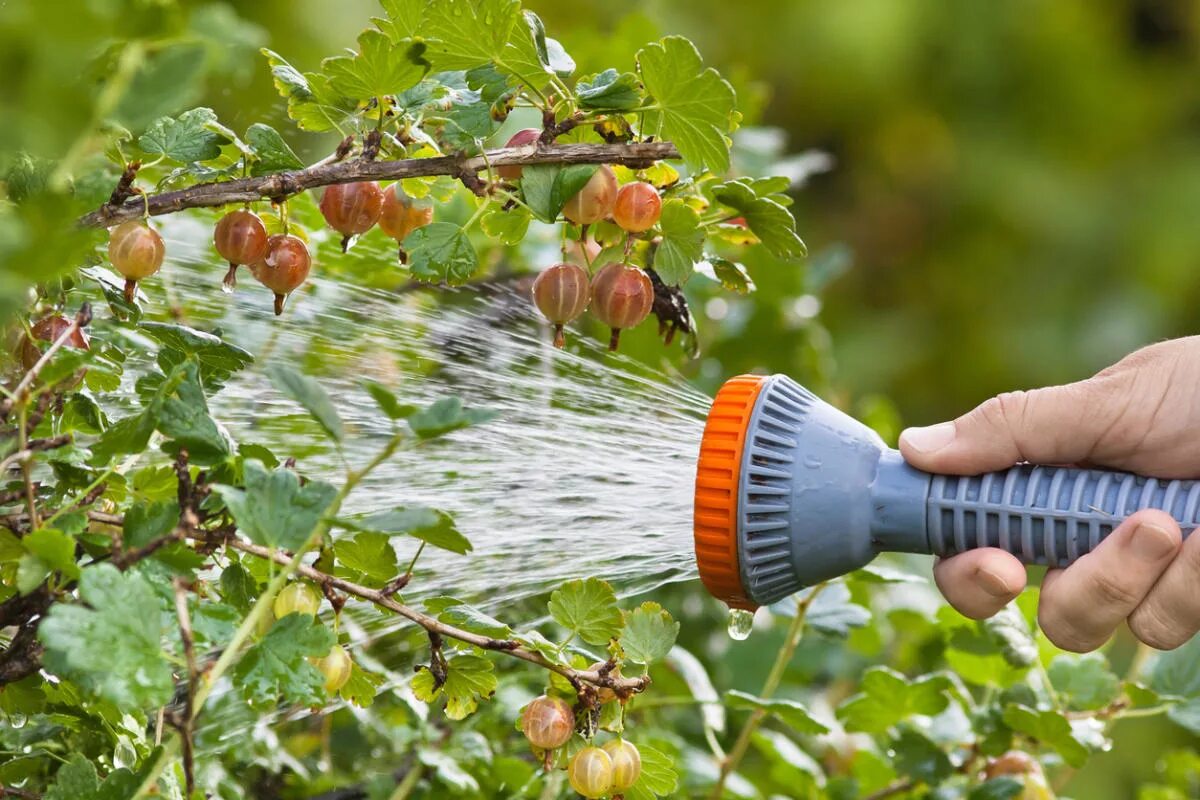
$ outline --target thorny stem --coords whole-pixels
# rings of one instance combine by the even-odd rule
[[[797,602],[796,612],[792,619],[784,640],[759,696],[764,699],[770,699],[780,684],[801,637],[807,612],[813,601],[828,584],[820,583],[813,587],[809,594]],[[746,721],[728,754],[721,764],[719,776],[709,796],[709,800],[720,800],[724,791],[724,787],[729,775],[735,770],[747,751],[753,735],[761,725],[767,715],[762,709],[756,709]]]

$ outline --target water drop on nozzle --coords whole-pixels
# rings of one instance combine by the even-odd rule
[[[731,638],[737,641],[743,641],[748,638],[753,628],[754,616],[754,612],[742,609],[731,609],[729,614],[728,633]]]

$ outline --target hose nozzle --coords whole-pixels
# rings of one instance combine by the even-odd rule
[[[1126,473],[1021,464],[1006,470],[974,476],[936,476],[911,467],[872,430],[829,405],[786,376],[743,376],[732,378],[721,388],[710,410],[700,448],[695,491],[694,542],[701,580],[712,594],[734,608],[753,609],[864,566],[883,551],[949,555],[980,547],[1000,547],[1028,563],[1062,567],[1095,548],[1126,517],[1142,508],[1158,508],[1173,514],[1187,533],[1200,522],[1200,481],[1161,481]]]

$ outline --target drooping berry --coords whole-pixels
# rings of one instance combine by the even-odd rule
[[[587,307],[590,298],[589,275],[581,266],[568,263],[557,263],[538,274],[532,286],[532,299],[541,312],[554,326],[554,346],[562,348],[565,340],[563,329],[565,324],[579,317]]]
[[[613,772],[612,791],[621,792],[631,788],[637,781],[641,772],[641,759],[639,749],[632,743],[623,739],[615,739],[605,744],[602,749],[610,756],[613,766]]]
[[[614,172],[609,166],[603,165],[598,168],[586,185],[565,204],[563,211],[564,216],[572,222],[579,225],[595,223],[606,218],[612,213],[618,189],[618,183]]]
[[[311,265],[311,258],[305,243],[295,235],[277,234],[269,237],[266,255],[262,261],[250,265],[252,273],[257,280],[271,290],[275,294],[274,311],[276,315],[282,314],[285,298],[293,291],[304,283],[308,276]]]
[[[505,146],[511,148],[533,144],[539,140],[542,131],[532,128],[517,131],[508,141]],[[521,165],[504,165],[496,168],[496,172],[499,177],[506,180],[517,180],[522,176],[523,170]]]
[[[640,269],[626,264],[612,263],[603,267],[593,278],[591,286],[593,315],[612,329],[609,349],[614,351],[618,348],[620,331],[634,327],[642,322],[649,314],[653,305],[654,293],[653,286],[648,276]]]
[[[544,695],[535,699],[524,709],[521,719],[521,730],[533,746],[547,750],[551,750],[563,746],[571,737],[575,728],[575,717],[570,705],[563,699]]]
[[[31,326],[30,334],[21,338],[19,349],[21,364],[27,370],[32,369],[42,355],[42,351],[34,340],[54,343],[71,325],[72,321],[60,315],[50,315],[39,320]],[[89,337],[83,329],[77,329],[66,339],[65,346],[82,350],[90,349]]]
[[[264,223],[258,215],[247,209],[238,209],[223,216],[216,226],[214,232],[214,244],[221,257],[229,262],[229,269],[223,281],[224,291],[232,291],[236,284],[236,273],[238,266],[255,264],[266,256],[268,236]]]
[[[586,798],[592,799],[603,797],[613,789],[613,763],[609,754],[598,747],[589,746],[580,750],[570,761],[568,767],[568,776],[571,787]]]
[[[352,671],[352,658],[343,646],[335,644],[324,658],[309,660],[321,672],[325,679],[324,686],[327,693],[333,694],[340,690],[349,681]]]
[[[109,259],[118,272],[126,278],[124,294],[127,301],[132,302],[136,292],[137,282],[156,273],[162,265],[165,254],[165,245],[160,235],[143,220],[128,220],[110,231],[108,250]]]
[[[385,190],[379,226],[388,236],[401,243],[415,230],[431,223],[433,218],[433,204],[419,202],[405,193],[399,184],[393,184]],[[401,248],[401,261],[405,260],[403,251]]]
[[[643,182],[634,182],[622,186],[617,193],[612,213],[614,222],[627,232],[638,233],[648,230],[657,223],[661,215],[662,201],[657,191],[651,184]]]
[[[310,616],[315,616],[320,605],[321,596],[311,585],[301,582],[294,582],[284,586],[276,596],[273,606],[273,611],[276,618],[281,619],[292,613],[298,613]]]
[[[370,229],[381,217],[384,195],[378,184],[372,181],[341,184],[333,184],[325,188],[320,204],[320,209],[325,219],[330,226],[343,235],[342,248],[345,252],[351,237],[364,233]]]

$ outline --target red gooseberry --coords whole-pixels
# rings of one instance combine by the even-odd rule
[[[597,318],[612,329],[609,350],[617,350],[621,331],[639,324],[648,316],[652,308],[654,297],[653,285],[644,271],[626,264],[612,263],[603,267],[594,277],[591,284],[592,310]]]
[[[533,301],[541,312],[554,326],[554,345],[560,348],[564,346],[565,339],[563,329],[565,324],[579,317],[587,307],[590,298],[589,275],[581,266],[568,263],[557,263],[542,271],[533,282],[532,291]]]
[[[274,313],[278,315],[282,314],[286,296],[304,283],[308,276],[311,265],[311,258],[305,243],[296,236],[285,234],[277,234],[269,237],[267,253],[263,260],[251,265],[251,271],[255,278],[275,294]]]

